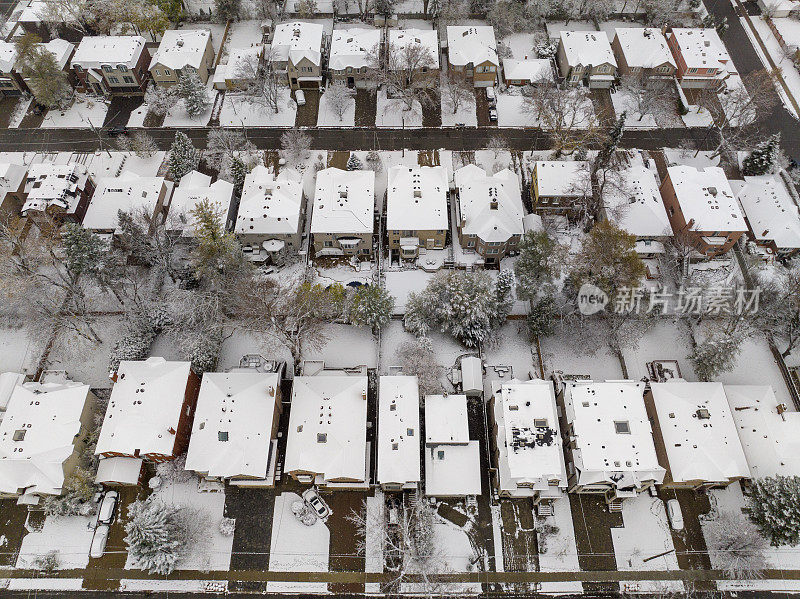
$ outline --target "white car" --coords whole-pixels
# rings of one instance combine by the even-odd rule
[[[304,501],[309,505],[317,516],[324,522],[330,516],[331,511],[327,504],[321,498],[315,488],[311,488],[303,492],[302,496]]]
[[[680,505],[677,499],[669,499],[666,504],[667,515],[672,528],[677,531],[684,529],[684,522]]]
[[[95,558],[99,558],[103,556],[109,533],[109,526],[105,524],[100,524],[95,530],[90,549],[90,557]]]
[[[111,490],[104,495],[99,507],[97,520],[98,524],[110,525],[113,520],[119,496],[118,492]]]
[[[495,88],[492,86],[485,88],[485,94],[487,101],[490,106],[494,106],[496,103],[496,99]]]
[[[296,102],[298,106],[302,106],[306,104],[305,96],[303,91],[299,89],[295,91],[295,96]]]

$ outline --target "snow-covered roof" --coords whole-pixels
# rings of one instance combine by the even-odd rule
[[[207,373],[203,374],[186,461],[186,469],[204,473],[208,476],[224,478],[236,477],[267,478],[276,402],[280,381],[277,373],[242,372],[230,373]]]
[[[178,186],[173,193],[169,209],[170,219],[168,223],[171,230],[181,230],[185,236],[194,236],[194,218],[191,213],[194,208],[204,200],[208,200],[212,205],[216,205],[224,222],[229,211],[233,193],[233,184],[220,178],[212,184],[210,177],[197,171],[191,171],[182,177]]]
[[[25,382],[25,375],[21,373],[11,372],[5,372],[0,375],[0,412],[5,411],[15,388]]]
[[[608,64],[617,66],[608,37],[604,31],[561,31],[560,37],[567,63],[570,67]]]
[[[425,425],[426,429],[425,444],[466,444],[469,440],[469,435],[467,415],[467,399],[465,394],[452,394],[450,395],[429,395],[425,397]]]
[[[429,496],[456,496],[481,495],[480,453],[478,441],[471,441],[466,444],[460,445],[433,445],[424,447],[425,457],[425,494]]]
[[[43,15],[47,14],[49,4],[48,0],[32,0],[23,6],[22,5],[22,10],[16,20],[21,23],[37,23],[41,22]]]
[[[539,195],[545,197],[556,197],[560,198],[581,197],[587,193],[589,173],[589,163],[585,161],[537,161],[534,166],[535,170],[536,186]]]
[[[97,186],[84,218],[83,224],[85,228],[95,230],[116,230],[118,223],[118,211],[133,212],[144,210],[151,218],[155,212],[162,189],[166,189],[164,197],[164,204],[168,202],[170,193],[172,189],[172,183],[167,181],[162,177],[143,177],[131,171],[124,171],[120,177],[106,177],[99,179]]]
[[[352,28],[348,29],[334,29],[330,49],[329,68],[335,70],[342,70],[348,67],[357,68],[369,66],[370,62],[369,57],[380,43],[381,39],[381,30],[368,28]]]
[[[702,69],[714,68],[722,71],[734,70],[727,49],[714,28],[673,28],[670,34],[675,40],[687,69],[695,68]]]
[[[15,44],[4,40],[0,40],[0,72],[7,74],[11,72],[14,68],[18,57]]]
[[[302,182],[297,172],[291,169],[282,169],[277,178],[264,165],[257,165],[245,178],[235,229],[236,234],[294,235],[298,233],[303,203],[303,195]]]
[[[326,481],[365,481],[367,397],[367,377],[346,375],[295,376],[293,385],[287,444],[284,465],[284,472],[304,472],[322,475]]]
[[[783,476],[800,476],[800,412],[792,411],[778,411],[778,401],[771,386],[741,385],[723,385],[752,478]]]
[[[75,48],[73,44],[63,39],[55,38],[44,44],[42,44],[42,47],[50,52],[56,58],[56,62],[62,70],[67,66],[69,60]]]
[[[392,483],[399,484],[417,483],[421,480],[420,469],[420,449],[421,445],[420,432],[418,380],[416,376],[381,376],[379,380],[377,444],[378,444],[377,483],[382,484]]]
[[[134,486],[138,484],[142,469],[143,459],[131,457],[112,457],[100,459],[99,461],[95,478],[95,483],[100,484],[106,483],[128,485]]]
[[[211,31],[204,29],[194,29],[174,30],[168,29],[164,33],[158,48],[152,58],[150,65],[151,69],[158,64],[174,70],[178,70],[188,66],[198,69],[202,63],[207,47],[211,39]]]
[[[658,462],[652,432],[643,397],[644,383],[631,381],[568,381],[565,388],[564,399],[567,422],[572,425],[574,446],[572,453],[576,468],[579,472],[579,484],[613,483],[619,488],[638,488],[641,482],[653,480],[660,485],[666,472]]]
[[[73,454],[75,440],[81,429],[81,418],[90,390],[89,385],[73,382],[61,383],[25,383],[15,387],[0,426],[0,492],[14,495],[20,493],[57,495],[61,493],[65,475],[65,463]]]
[[[757,240],[774,241],[778,248],[800,248],[800,214],[783,180],[778,175],[768,175],[764,176],[745,176],[743,184],[737,186],[736,195],[743,209],[751,230]]]
[[[475,235],[486,242],[498,242],[507,241],[511,236],[523,234],[523,223],[524,209],[522,204],[519,179],[516,174],[508,169],[504,169],[491,176],[473,163],[456,170],[454,177],[459,193],[458,198],[461,218],[465,221],[461,234]]]
[[[615,224],[629,233],[638,237],[664,237],[672,234],[671,227],[660,192],[656,174],[651,170],[642,165],[633,165],[621,172],[622,184],[617,188],[608,190],[605,195],[606,201],[606,206],[610,211]]]
[[[109,452],[130,456],[151,454],[172,455],[175,445],[176,433],[181,415],[191,371],[190,361],[168,361],[161,357],[151,357],[143,361],[122,361],[117,371],[117,379],[113,387],[95,451],[96,456]]]
[[[116,65],[121,64],[131,68],[135,66],[138,61],[142,51],[145,47],[145,39],[141,36],[124,36],[84,36],[79,44],[72,59],[72,65],[78,65],[85,69],[99,69],[103,65]]]
[[[566,488],[567,479],[553,386],[552,382],[539,379],[524,381],[514,379],[506,383],[494,382],[493,387],[494,401],[493,410],[497,431],[498,464],[500,489],[509,491],[521,489],[544,492]]]
[[[413,166],[397,165],[390,168],[388,174],[387,199],[387,230],[446,230],[448,226],[447,194],[449,190],[448,175],[445,167]]]
[[[505,80],[518,80],[527,81],[532,84],[537,82],[554,80],[553,68],[550,59],[530,59],[520,60],[508,58],[504,58],[502,61]]]
[[[407,47],[422,46],[428,50],[433,61],[428,67],[438,69],[440,65],[439,58],[439,50],[438,33],[435,29],[425,30],[414,28],[407,29],[393,29],[389,30],[389,44],[393,51],[398,51]]]
[[[249,47],[239,48],[230,48],[228,55],[228,59],[226,63],[217,66],[214,72],[213,79],[213,83],[220,83],[229,80],[236,80],[238,75],[237,71],[240,69],[240,65],[245,65],[251,57],[259,58],[264,50],[264,46],[259,43]]]
[[[470,63],[477,65],[487,62],[499,66],[496,38],[493,27],[488,25],[452,25],[447,27],[448,57],[449,63],[456,66],[463,66]]]
[[[317,172],[316,186],[311,225],[311,233],[372,233],[374,227],[375,191],[375,172],[370,170],[360,170],[348,171],[336,168],[328,168]]]
[[[675,193],[686,223],[693,221],[695,230],[703,232],[714,231],[747,232],[747,227],[744,217],[727,178],[721,168],[709,166],[701,169],[686,165],[668,166],[668,176],[672,183]]]
[[[749,477],[750,473],[722,383],[714,382],[691,382],[674,380],[667,383],[651,383],[652,397],[667,458],[671,480],[675,482],[703,481],[726,483],[739,477]]]
[[[22,165],[10,163],[0,163],[0,203],[5,197],[7,193],[14,193],[18,191],[26,177],[28,168]]]
[[[615,29],[615,34],[628,67],[650,69],[666,64],[676,67],[675,61],[664,36],[660,30],[656,28],[627,27]]]
[[[469,394],[476,393],[478,394],[483,393],[483,364],[481,359],[475,356],[462,357],[460,362],[461,378],[461,384],[463,392]]]
[[[42,212],[52,205],[60,207],[68,214],[73,214],[80,201],[81,192],[85,190],[89,175],[87,167],[82,164],[54,164],[47,162],[30,165],[28,170],[25,187],[26,199],[22,209],[23,216],[30,210]]]
[[[275,28],[271,46],[271,60],[278,62],[284,62],[291,61],[294,65],[304,58],[316,65],[321,65],[321,52],[324,27],[322,24],[297,21],[279,24]]]

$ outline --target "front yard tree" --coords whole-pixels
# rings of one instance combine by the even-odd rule
[[[428,48],[419,43],[413,43],[400,47],[390,43],[386,50],[385,58],[380,44],[371,49],[366,56],[368,67],[374,75],[375,82],[380,86],[384,86],[388,89],[391,96],[402,99],[405,111],[413,110],[415,102],[422,104],[430,104],[431,100],[428,89],[430,75],[428,71],[436,65],[435,57]]]
[[[31,34],[27,34],[15,44],[22,63],[21,71],[31,92],[38,103],[50,108],[66,107],[72,97],[73,91],[67,79],[67,75],[57,62],[54,54],[42,46],[38,44],[39,38]]]
[[[363,284],[355,293],[350,310],[350,319],[353,324],[368,327],[375,331],[379,330],[391,320],[395,302],[393,298],[386,289],[378,285],[367,286]]]
[[[325,102],[329,109],[337,118],[341,124],[344,116],[347,112],[355,96],[355,92],[342,83],[336,83],[330,82],[324,94]]]
[[[144,131],[138,131],[130,135],[122,136],[117,140],[117,146],[120,150],[134,153],[137,157],[144,158],[148,158],[154,156],[158,151],[158,147],[154,139]]]
[[[297,128],[293,128],[283,133],[281,137],[281,146],[284,157],[291,166],[298,167],[302,165],[308,158],[310,154],[311,140],[310,136]]]
[[[410,376],[417,376],[421,395],[425,395],[441,393],[442,389],[441,377],[444,373],[444,367],[439,363],[430,338],[426,337],[418,337],[415,341],[403,343],[398,350],[397,355],[403,374]]]
[[[184,106],[186,111],[190,118],[194,119],[198,118],[210,107],[211,101],[206,88],[195,71],[191,70],[186,70],[181,75],[178,82],[178,94],[184,101]]]
[[[713,332],[702,341],[696,344],[688,357],[692,362],[696,374],[701,381],[714,381],[718,375],[733,369],[736,364],[741,349],[742,339],[740,335],[730,335],[719,332]]]
[[[522,109],[533,116],[540,122],[542,127],[548,129],[553,140],[555,156],[570,155],[578,148],[587,146],[599,136],[599,128],[587,89],[582,86],[572,86],[562,89],[555,84],[543,82],[531,90],[525,97]]]
[[[125,526],[126,536],[125,541],[128,546],[128,552],[136,565],[152,574],[167,575],[173,572],[177,564],[186,552],[187,546],[191,540],[183,508],[176,507],[151,496],[145,500],[137,500],[128,506],[128,520]]]
[[[257,161],[258,151],[253,143],[240,131],[216,128],[208,134],[207,148],[205,152],[206,162],[213,168],[218,169],[220,178],[231,181],[232,176],[231,172],[234,160],[238,159],[244,166],[252,165]]]
[[[169,110],[174,106],[178,98],[178,86],[172,86],[168,87],[153,85],[152,84],[147,87],[144,98],[144,103],[146,104],[148,111],[158,116],[166,115]]]
[[[464,73],[449,69],[446,73],[442,73],[440,77],[440,92],[447,106],[452,109],[452,114],[457,114],[460,109],[474,97],[474,89]]]
[[[189,137],[184,132],[177,132],[173,143],[170,150],[168,160],[169,170],[172,175],[174,180],[179,181],[186,174],[196,169],[200,161],[200,153],[193,145]]]
[[[637,122],[641,122],[645,116],[651,116],[655,119],[665,114],[671,106],[671,98],[666,80],[640,73],[624,75],[621,79],[619,89],[625,93],[629,102],[629,106],[638,114]]]
[[[765,551],[768,545],[766,540],[755,525],[740,513],[720,512],[717,517],[706,524],[704,530],[708,542],[709,556],[713,567],[721,569],[732,579],[747,580],[761,578],[763,570],[766,566]]]
[[[285,78],[286,74],[281,75],[276,69],[272,57],[271,50],[267,49],[263,58],[253,55],[249,55],[238,62],[235,68],[234,76],[237,82],[238,88],[247,96],[250,101],[266,110],[270,110],[277,115],[281,109],[282,87],[281,83]]]
[[[775,546],[788,544],[794,546],[800,543],[800,476],[778,476],[774,477],[758,478],[753,480],[747,500],[748,512],[750,517],[770,540],[771,544]]]
[[[780,149],[780,133],[771,136],[766,140],[757,146],[742,162],[742,171],[745,176],[756,176],[770,174],[775,168],[778,160]]]

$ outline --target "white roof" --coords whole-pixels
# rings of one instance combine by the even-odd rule
[[[533,84],[540,81],[554,81],[554,75],[550,59],[531,59],[519,60],[508,58],[502,60],[504,76],[506,80],[519,80],[528,81]]]
[[[25,382],[25,375],[21,373],[11,372],[5,372],[0,375],[0,412],[5,411],[15,388]]]
[[[626,62],[629,67],[649,69],[668,64],[676,67],[675,61],[664,36],[658,28],[650,28],[632,27],[628,28],[616,28],[615,33]]]
[[[454,496],[481,495],[480,453],[478,441],[471,441],[463,445],[434,445],[425,447],[425,494],[429,496]]]
[[[792,411],[785,411],[780,415],[777,410],[778,402],[771,386],[739,385],[723,385],[752,478],[800,475],[800,412]]]
[[[469,442],[469,435],[467,415],[467,397],[461,393],[451,395],[429,395],[425,397],[425,421],[426,433],[425,440],[426,444],[465,444]]]
[[[282,169],[277,178],[264,165],[257,165],[245,178],[235,229],[236,234],[259,234],[294,235],[298,233],[303,203],[303,195],[302,182],[299,175],[291,169]]]
[[[604,31],[561,31],[560,39],[568,65],[572,67],[581,66],[608,64],[617,66],[608,37]]]
[[[141,36],[87,36],[82,38],[72,59],[72,65],[76,64],[85,69],[93,68],[98,70],[103,65],[113,65],[122,64],[132,68],[137,63],[142,51],[145,47],[145,39]]]
[[[778,248],[800,248],[800,214],[783,180],[777,175],[746,176],[736,195],[743,209],[755,238],[759,240],[774,241]]]
[[[178,361],[168,361],[160,357],[151,357],[144,361],[122,361],[117,371],[117,379],[112,390],[95,452],[96,455],[113,452],[128,456],[152,454],[172,455],[175,444],[175,435],[179,422],[191,371],[190,362]]]
[[[666,472],[658,463],[650,424],[643,399],[644,383],[631,381],[570,381],[566,384],[564,399],[567,422],[573,424],[575,448],[571,452],[579,474],[579,484],[606,483],[613,482],[621,489],[639,486],[642,481],[653,480],[660,485]]]
[[[233,373],[207,373],[203,374],[186,461],[186,469],[204,473],[212,477],[228,478],[241,476],[256,478],[266,478],[270,456],[271,436],[278,389],[280,382],[278,373],[241,372]]]
[[[197,171],[192,171],[182,177],[178,186],[174,190],[170,204],[169,212],[170,216],[169,227],[174,230],[182,230],[185,236],[194,236],[194,218],[191,213],[194,208],[205,199],[217,206],[224,222],[229,211],[233,193],[233,184],[220,178],[212,184],[210,177]]]
[[[750,473],[722,383],[714,382],[691,382],[675,380],[665,383],[651,383],[653,401],[668,461],[671,479],[675,482],[704,481],[725,483],[738,477],[749,477]]]
[[[296,64],[305,57],[316,65],[321,65],[321,52],[324,27],[322,24],[296,21],[276,25],[271,47],[272,49],[271,60],[278,62],[286,62],[291,59],[292,64]]]
[[[415,483],[421,481],[420,468],[420,449],[421,445],[420,432],[418,380],[416,376],[381,376],[379,380],[377,448],[377,480],[379,484],[393,483],[400,484]]]
[[[165,204],[169,199],[169,193],[172,184],[165,182],[164,177],[143,177],[131,171],[126,171],[119,177],[105,177],[98,180],[97,186],[84,218],[83,224],[86,229],[101,230],[117,229],[118,223],[118,211],[130,212],[143,210],[152,217],[155,211],[162,188],[168,185],[165,195]]]
[[[65,383],[25,383],[15,387],[0,426],[0,492],[9,494],[30,493],[57,495],[61,493],[65,475],[64,464],[73,454],[75,438],[81,430],[80,418],[90,391],[89,386],[80,383],[69,382]]]
[[[369,66],[368,57],[381,42],[381,29],[351,28],[349,29],[334,29],[330,48],[329,69],[340,70],[348,67],[357,68]]]
[[[174,30],[168,29],[164,33],[159,46],[152,58],[149,69],[158,64],[176,70],[189,66],[198,69],[202,63],[208,44],[211,40],[211,31],[204,29],[194,29]]]
[[[497,439],[500,489],[517,490],[517,486],[548,493],[552,488],[549,481],[557,481],[556,487],[567,488],[567,479],[553,386],[552,382],[539,379],[524,381],[514,379],[506,383],[494,382],[494,416],[497,427]]]
[[[44,44],[41,46],[54,55],[60,68],[64,69],[66,67],[72,53],[75,48],[73,44],[63,39],[55,38]]]
[[[17,192],[25,179],[28,170],[26,166],[9,163],[0,163],[0,201],[5,198],[5,194]]]
[[[519,179],[516,174],[508,169],[504,169],[489,177],[480,167],[470,164],[457,170],[454,176],[459,192],[458,198],[461,218],[466,221],[462,233],[468,235],[474,234],[486,242],[496,242],[507,241],[511,236],[523,234],[523,223],[524,209],[522,204]],[[497,208],[492,208],[492,201],[497,202]]]
[[[0,40],[0,72],[7,74],[13,70],[15,66],[17,58],[17,53],[15,44],[4,40]]]
[[[470,63],[477,65],[487,62],[499,66],[496,40],[493,27],[488,25],[483,26],[469,25],[464,25],[447,26],[448,56],[449,63],[456,66],[463,66]]]
[[[675,39],[687,68],[715,68],[723,71],[734,70],[728,51],[714,28],[707,29],[701,28],[673,28],[671,34]]]
[[[642,165],[633,165],[620,173],[624,184],[608,191],[605,195],[606,205],[612,212],[612,218],[617,226],[638,237],[658,237],[671,236],[672,232],[671,227],[659,188],[655,173]]]
[[[460,364],[462,383],[462,389],[465,393],[470,392],[474,392],[483,393],[483,367],[482,360],[475,356],[468,356],[461,359]]]
[[[438,33],[435,29],[425,30],[414,28],[407,29],[393,29],[389,30],[389,45],[395,51],[418,45],[428,49],[433,62],[429,67],[438,69],[440,65],[439,58],[439,50]]]
[[[82,164],[53,164],[48,162],[34,164],[29,167],[26,180],[25,191],[27,196],[22,208],[23,216],[28,210],[43,211],[52,205],[60,207],[68,214],[73,213],[79,204],[81,192],[85,189],[89,174],[86,166]]]
[[[373,233],[375,201],[375,173],[370,170],[360,170],[348,171],[335,168],[328,168],[317,172],[316,186],[311,225],[311,233],[349,233],[356,234]]]
[[[388,174],[387,199],[387,230],[446,230],[448,226],[447,194],[449,190],[448,176],[446,168],[441,166],[434,167],[397,165],[390,168]]]
[[[535,166],[535,172],[537,189],[540,196],[551,197],[582,197],[587,192],[589,173],[589,163],[585,161],[536,161]]]
[[[686,165],[668,167],[668,175],[671,181],[686,222],[694,221],[695,229],[702,232],[716,231],[747,232],[747,227],[742,212],[723,170],[718,167],[707,167],[700,169]]]
[[[137,485],[139,481],[143,460],[140,458],[126,457],[110,457],[99,460],[95,482],[98,483],[117,483],[127,485]]]
[[[365,481],[367,397],[367,377],[342,375],[295,376],[293,385],[287,443],[284,467],[285,472],[301,471],[322,475],[327,481],[340,480]]]

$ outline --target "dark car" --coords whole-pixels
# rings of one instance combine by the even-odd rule
[[[123,126],[114,126],[107,129],[107,134],[111,137],[115,137],[129,134],[127,127]]]

